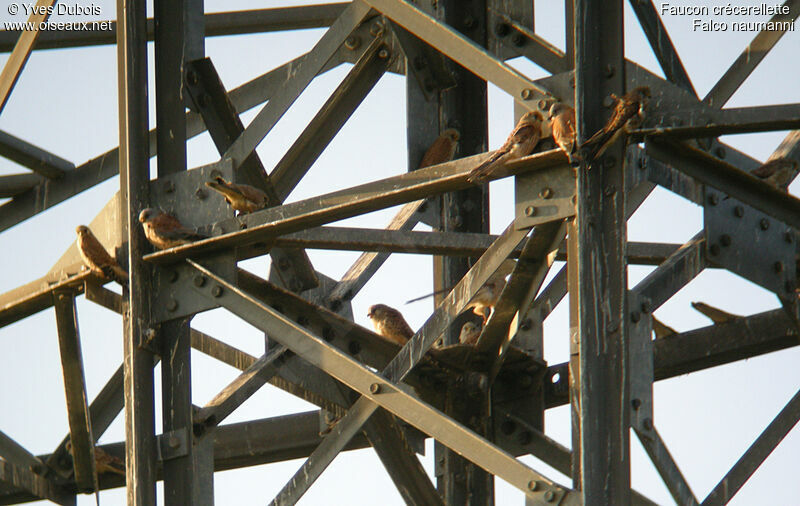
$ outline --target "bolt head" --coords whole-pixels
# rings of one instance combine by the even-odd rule
[[[528,484],[528,489],[531,491],[536,491],[538,487],[538,482],[534,480],[531,480]]]
[[[713,194],[709,196],[709,201],[710,205],[714,206],[718,204],[719,202],[719,198],[717,194]]]
[[[744,216],[744,210],[742,206],[736,206],[734,209],[734,216],[740,218]]]
[[[605,77],[609,78],[613,77],[615,73],[615,69],[614,65],[608,63],[605,67],[604,71]]]
[[[359,37],[354,35],[352,35],[346,39],[345,44],[344,44],[347,49],[352,51],[360,47],[361,41]]]
[[[172,269],[168,271],[167,277],[169,281],[169,282],[173,283],[177,281],[179,277],[179,274],[177,270]]]
[[[213,287],[211,292],[213,297],[217,298],[221,296],[223,293],[223,288],[218,285]]]
[[[721,146],[719,146],[714,150],[715,154],[718,158],[724,159],[725,158],[727,153],[726,152],[725,148]]]
[[[553,195],[553,191],[550,187],[546,187],[539,192],[539,197],[544,199],[548,199],[552,197]]]
[[[643,428],[648,431],[651,431],[653,428],[653,423],[652,419],[648,417],[649,418],[645,418],[642,422]]]
[[[650,306],[649,302],[645,301],[641,303],[640,308],[642,313],[646,314],[650,313]]]
[[[382,59],[387,59],[390,55],[391,53],[386,49],[380,49],[378,53],[378,57]]]
[[[521,98],[524,100],[529,100],[531,99],[533,95],[533,91],[530,89],[526,88],[521,91]]]
[[[633,323],[637,323],[640,321],[641,317],[640,313],[637,311],[633,311],[631,314],[631,320]]]
[[[193,280],[195,286],[200,287],[204,286],[206,282],[206,278],[204,276],[200,275],[196,275]]]
[[[546,502],[551,502],[555,499],[555,495],[554,492],[550,491],[546,491],[544,495],[544,498]]]
[[[508,24],[504,23],[499,23],[495,25],[495,33],[497,36],[504,37],[510,33],[510,27]]]
[[[642,402],[640,399],[636,398],[631,401],[632,406],[634,410],[638,410],[640,407],[642,403]]]
[[[168,311],[172,312],[176,311],[178,307],[178,303],[177,301],[173,299],[169,299],[166,304],[166,307]]]
[[[369,388],[370,392],[373,394],[378,394],[381,390],[381,386],[377,383],[372,383]]]
[[[523,35],[519,33],[515,33],[512,37],[512,42],[515,46],[520,47],[524,46],[526,41],[524,36]]]
[[[527,206],[524,211],[526,216],[530,217],[535,215],[535,207],[531,206]]]
[[[770,225],[770,222],[766,218],[762,218],[760,221],[759,225],[761,230],[765,231],[769,229]]]

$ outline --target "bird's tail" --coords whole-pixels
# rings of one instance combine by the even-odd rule
[[[470,172],[466,180],[471,183],[484,182],[493,169],[495,165],[505,152],[502,151],[497,151],[490,156]]]
[[[712,306],[703,302],[692,302],[691,306],[696,310],[710,319],[715,323],[722,323],[739,318],[741,316],[732,314]]]
[[[405,304],[408,304],[416,302],[442,293],[446,293],[453,289],[452,288],[453,287],[447,288],[446,288],[438,290],[416,298],[408,300]]]
[[[128,286],[128,274],[120,267],[116,265],[111,266],[106,266],[101,269],[105,277],[114,281],[121,285]]]
[[[607,143],[611,137],[612,134],[599,131],[589,139],[582,144],[579,149],[578,152],[579,159],[585,160],[588,167],[601,153],[603,148]]]

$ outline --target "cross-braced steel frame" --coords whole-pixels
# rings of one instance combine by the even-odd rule
[[[130,285],[119,296],[81,266],[73,246],[45,277],[0,296],[0,326],[54,307],[71,431],[51,454],[36,456],[0,432],[0,505],[42,499],[74,505],[76,493],[126,486],[129,505],[155,505],[155,481],[163,479],[166,504],[213,504],[213,471],[301,457],[307,461],[272,502],[294,504],[340,451],[372,446],[409,504],[494,504],[493,475],[524,491],[528,504],[653,504],[630,489],[630,429],[637,435],[678,505],[699,503],[655,427],[652,382],[798,345],[796,230],[800,225],[800,201],[747,174],[760,163],[716,139],[721,134],[800,129],[800,104],[722,108],[783,33],[761,32],[705,98],[698,97],[651,0],[630,2],[667,79],[662,79],[623,57],[623,1],[565,0],[567,50],[561,51],[534,33],[533,2],[518,0],[377,0],[204,15],[202,0],[155,1],[154,19],[146,19],[145,2],[117,0],[116,40],[105,32],[0,32],[0,48],[12,52],[0,77],[0,107],[6,103],[32,49],[117,44],[120,146],[79,166],[1,131],[0,154],[29,168],[30,173],[0,177],[0,229],[5,230],[119,173],[121,190],[91,225],[130,273]],[[491,175],[515,178],[515,218],[500,236],[488,235],[488,187],[469,184],[466,173],[487,156],[487,81],[516,99],[518,111],[541,110],[560,100],[576,107],[579,142],[600,128],[609,114],[609,97],[646,84],[653,94],[645,123],[589,166],[571,169],[564,154],[549,145]],[[385,72],[407,75],[409,173],[293,203],[282,203]],[[354,323],[349,303],[393,251],[434,255],[434,287],[445,289],[429,319],[403,348]],[[775,293],[784,308],[652,340],[652,312],[707,267],[728,269]],[[311,51],[233,90],[226,91],[204,49],[205,36],[311,28],[328,28]],[[93,401],[87,404],[74,298],[81,295],[123,315],[124,362]],[[658,184],[703,207],[705,228],[684,245],[627,242],[626,221]],[[254,150],[315,77],[345,62],[353,64],[346,77],[274,168],[268,173]],[[800,418],[798,392],[701,504],[726,504]],[[337,424],[322,438],[316,412],[221,425],[230,413],[267,382],[316,404]],[[189,326],[192,315],[220,306],[266,333],[273,345],[262,357],[253,357]],[[518,260],[474,349],[452,345],[469,300],[508,257]],[[211,238],[153,253],[136,221],[140,210],[162,206]],[[204,407],[192,406],[190,350],[194,348],[243,371]],[[268,194],[268,208],[238,217],[204,192],[202,183],[215,175],[256,186]],[[542,322],[569,293],[571,361],[547,366],[542,355]],[[125,477],[97,473],[94,444],[124,407],[126,441],[98,448],[125,461]],[[338,283],[315,271],[305,248],[365,251]],[[458,127],[461,138],[458,160],[416,170],[423,152],[442,130]],[[544,410],[568,403],[572,406],[572,451],[543,435]],[[324,226],[333,221],[405,203],[385,231]],[[208,130],[220,154],[220,161],[187,171],[186,140]],[[146,41],[155,40],[156,129],[148,132]],[[530,453],[573,479],[571,487],[557,484],[515,458]],[[436,439],[436,486],[415,457],[423,434]],[[553,75],[533,82],[503,62],[524,56]],[[269,281],[236,267],[236,261],[268,254],[272,259]],[[155,430],[153,367],[161,360],[163,427]],[[800,134],[794,130],[772,155],[800,160]],[[629,291],[627,264],[658,266]],[[544,278],[557,258],[568,262],[544,287]],[[265,103],[245,129],[238,114]],[[158,153],[158,177],[151,181],[147,161]],[[786,0],[792,20],[800,14],[800,0]],[[419,221],[431,225],[433,232],[411,231]]]

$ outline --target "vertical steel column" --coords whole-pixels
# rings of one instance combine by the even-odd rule
[[[187,0],[174,1],[154,0],[155,69],[157,138],[157,172],[159,177],[186,170],[186,128],[183,86],[183,71],[187,40],[185,23]],[[186,441],[186,452],[163,460],[164,498],[165,504],[183,505],[191,503],[193,483],[192,428],[190,339],[188,319],[183,318],[162,323],[159,329],[162,360],[161,364],[162,386],[162,430],[167,440]]]
[[[487,148],[487,83],[448,59],[447,66],[455,76],[456,86],[441,93],[427,102],[415,79],[408,79],[408,133],[410,170],[416,169],[423,153],[440,132],[449,127],[458,129],[461,135],[457,158],[484,152]],[[493,477],[441,445],[437,444],[435,450],[437,486],[446,504],[493,504]],[[440,231],[475,232],[488,233],[488,186],[446,194],[440,198],[440,220],[436,229]],[[488,393],[477,388],[475,378],[462,377],[451,381],[447,388],[449,398],[446,402],[446,413],[480,433],[487,434],[489,406]],[[435,4],[434,16],[455,28],[482,46],[486,46],[486,0],[442,0]],[[434,262],[434,288],[438,290],[454,286],[469,269],[470,260],[466,258],[449,258],[435,257]],[[446,344],[457,341],[460,325],[465,320],[459,319],[453,327],[453,331],[445,335]],[[420,4],[419,8],[426,9],[427,5]]]
[[[146,38],[146,2],[142,0],[117,0],[118,89],[120,149],[119,154],[122,235],[127,241],[127,260],[130,278],[128,298],[124,314],[124,375],[127,504],[134,506],[150,506],[155,504],[155,480],[156,458],[154,412],[153,355],[141,346],[145,342],[150,318],[149,301],[151,270],[142,260],[142,254],[147,246],[142,229],[138,225],[138,213],[148,204],[149,174],[147,65]]]
[[[582,165],[577,172],[577,214],[570,231],[569,258],[570,319],[571,323],[570,395],[573,408],[573,485],[582,490],[584,504],[630,504],[629,430],[629,394],[626,338],[627,334],[626,303],[627,278],[625,260],[626,226],[623,161],[624,142],[619,141],[589,167]],[[603,126],[612,111],[603,105],[611,93],[621,96],[624,85],[623,44],[623,0],[604,2],[575,0],[576,99],[579,141],[584,141]]]

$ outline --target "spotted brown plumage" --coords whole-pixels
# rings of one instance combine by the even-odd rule
[[[178,219],[173,216],[153,208],[147,208],[140,213],[139,220],[142,224],[146,237],[157,249],[166,249],[190,243],[206,237],[195,231],[184,226]]]
[[[214,181],[206,182],[205,185],[223,195],[225,200],[232,208],[240,213],[250,213],[268,206],[268,197],[266,193],[255,187],[248,185],[229,182],[220,176],[217,176]]]
[[[580,152],[581,156],[588,166],[597,158],[624,133],[627,134],[641,125],[644,119],[646,107],[651,94],[649,87],[641,86],[627,93],[620,98],[612,94],[614,101],[614,107],[612,115],[605,126],[580,146]]]
[[[522,116],[502,147],[495,151],[485,160],[468,174],[467,180],[471,183],[483,182],[489,179],[496,168],[502,166],[511,161],[526,156],[531,153],[541,138],[543,118],[539,111],[529,111]]]
[[[402,346],[414,335],[414,331],[410,327],[400,312],[394,308],[381,304],[371,305],[367,316],[370,318],[377,333],[388,340],[396,343]]]
[[[431,145],[423,156],[418,168],[422,168],[448,162],[453,159],[460,137],[460,133],[455,128],[449,128],[442,132]]]
[[[127,285],[128,281],[128,273],[120,267],[115,258],[111,256],[87,226],[81,225],[76,228],[77,240],[77,247],[81,257],[86,267],[96,274],[105,278],[113,280],[122,285]]]
[[[549,111],[549,118],[552,135],[555,142],[565,153],[569,159],[570,164],[576,164],[578,160],[575,123],[575,112],[573,108],[566,104],[558,102],[552,105]]]

